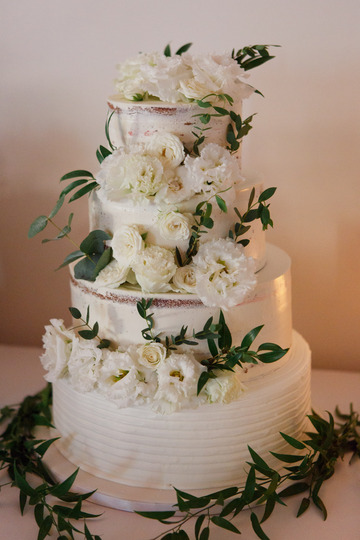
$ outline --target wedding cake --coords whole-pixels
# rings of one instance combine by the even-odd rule
[[[70,265],[73,326],[67,329],[62,320],[53,319],[46,329],[42,361],[53,388],[53,422],[61,437],[56,446],[69,461],[94,475],[124,485],[169,490],[174,486],[183,490],[222,488],[243,483],[249,457],[248,445],[276,468],[278,462],[270,452],[290,452],[280,432],[301,439],[310,407],[310,351],[304,339],[292,329],[290,259],[280,248],[265,243],[265,229],[273,225],[268,205],[276,189],[250,183],[241,176],[241,140],[251,128],[252,117],[242,118],[242,101],[254,92],[247,79],[249,69],[270,59],[267,46],[247,47],[228,55],[191,56],[188,44],[172,55],[169,46],[163,54],[141,54],[119,66],[115,95],[108,99],[109,112],[106,123],[107,147],[101,146],[97,153],[101,170],[95,175],[82,169],[65,175],[61,181],[70,181],[50,216],[52,220],[70,192],[73,200],[89,193],[90,235],[63,262]],[[33,227],[32,235],[45,228],[50,218],[42,216]],[[71,217],[65,233],[71,233]]]

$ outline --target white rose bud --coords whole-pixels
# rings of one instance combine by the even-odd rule
[[[173,283],[174,287],[178,292],[183,291],[190,293],[196,293],[196,281],[195,266],[191,265],[181,267],[177,268],[176,272],[173,278]]]
[[[153,245],[151,245],[143,250],[138,256],[132,268],[135,273],[136,278],[143,291],[147,293],[164,292],[170,291],[171,287],[169,283],[176,271],[177,266],[176,266],[173,253],[168,249]]]
[[[176,135],[169,133],[164,133],[152,136],[146,148],[148,152],[155,155],[162,160],[164,164],[174,168],[180,165],[185,157],[184,147],[180,139]]]
[[[116,231],[111,241],[111,246],[113,250],[113,255],[120,265],[130,267],[131,265],[144,248],[144,242],[136,226],[124,225]]]
[[[122,266],[115,260],[112,260],[107,266],[100,271],[95,281],[96,285],[100,287],[117,288],[123,283],[128,280],[126,279],[130,269],[128,265]]]
[[[147,343],[137,348],[138,358],[138,362],[144,366],[153,370],[155,370],[161,361],[165,360],[166,354],[166,348],[160,343],[153,343]]]
[[[160,213],[158,219],[158,225],[161,236],[165,239],[170,240],[177,241],[186,240],[190,237],[191,231],[190,222],[189,217],[179,212],[173,211],[168,212]]]

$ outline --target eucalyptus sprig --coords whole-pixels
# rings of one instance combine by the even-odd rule
[[[107,348],[111,347],[111,341],[108,339],[100,338],[98,334],[99,332],[99,325],[96,321],[92,327],[89,323],[90,315],[90,309],[88,305],[86,315],[84,319],[79,309],[72,307],[68,308],[73,318],[82,322],[82,324],[74,327],[71,329],[74,330],[80,328],[87,327],[82,330],[78,330],[79,336],[86,340],[91,340],[96,339],[99,341],[99,345],[96,347],[100,349]]]
[[[266,230],[269,226],[273,228],[273,222],[270,216],[269,205],[265,203],[273,196],[276,190],[275,186],[265,190],[261,193],[256,201],[254,201],[255,197],[255,188],[252,188],[249,199],[247,209],[242,215],[235,206],[234,210],[239,220],[235,223],[234,228],[229,230],[228,235],[229,237],[245,247],[245,246],[249,244],[249,240],[247,239],[238,240],[239,237],[247,233],[251,226],[245,224],[250,223],[257,219],[261,221],[263,230]]]
[[[13,407],[5,407],[0,410],[0,424],[5,422],[6,426],[0,436],[0,470],[6,470],[9,476],[10,481],[0,485],[0,489],[6,485],[10,485],[19,489],[19,502],[21,514],[29,507],[33,508],[34,516],[39,529],[37,540],[43,540],[55,531],[59,540],[73,540],[81,535],[87,540],[101,540],[100,536],[91,534],[86,523],[87,519],[98,517],[98,514],[83,512],[82,503],[95,492],[77,494],[71,491],[78,472],[78,469],[62,482],[57,482],[43,462],[44,455],[57,438],[36,440],[34,430],[41,426],[51,427],[51,410],[52,396],[51,387],[49,383],[43,390],[32,396],[27,396],[20,405]],[[79,521],[84,522],[84,530],[79,529],[73,522]]]
[[[254,533],[262,540],[270,540],[263,528],[263,524],[272,514],[277,505],[286,506],[285,497],[304,494],[298,509],[297,517],[301,516],[312,504],[320,511],[324,520],[327,516],[326,507],[319,494],[324,482],[334,474],[337,461],[343,458],[346,452],[352,452],[350,463],[356,458],[360,458],[360,425],[359,416],[350,404],[350,414],[343,414],[336,410],[343,422],[336,424],[333,416],[328,412],[328,421],[313,411],[308,417],[314,430],[305,434],[310,438],[303,441],[281,433],[282,438],[289,444],[289,454],[271,453],[281,463],[285,472],[281,474],[269,464],[249,446],[249,451],[252,461],[247,462],[249,467],[244,485],[240,487],[231,487],[200,497],[176,489],[177,503],[173,506],[183,514],[179,517],[175,516],[176,510],[164,512],[137,512],[143,516],[171,526],[164,535],[160,534],[151,540],[168,540],[175,538],[190,540],[189,536],[182,527],[193,519],[195,536],[197,540],[209,539],[212,528],[215,535],[218,527],[240,535],[240,530],[232,521],[245,509],[252,510],[244,515],[249,516]],[[263,504],[262,518],[258,516],[250,507]]]

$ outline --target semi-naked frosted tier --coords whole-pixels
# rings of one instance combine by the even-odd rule
[[[137,225],[142,234],[146,233],[146,242],[170,249],[178,248],[182,254],[186,252],[189,244],[188,240],[175,240],[164,237],[161,233],[161,228],[159,224],[159,217],[164,210],[151,201],[139,201],[132,197],[125,197],[119,201],[113,201],[108,199],[103,189],[98,189],[93,192],[90,198],[89,214],[90,218],[90,230],[100,229],[109,232],[112,236],[124,225]],[[265,265],[265,234],[259,219],[250,223],[251,227],[244,237],[251,242],[243,249],[246,255],[255,258],[257,271]],[[228,213],[221,212],[218,206],[214,204],[212,212],[214,223],[213,228],[208,230],[204,240],[224,238],[228,235],[228,231],[233,228],[236,214],[229,209]],[[262,191],[262,184],[250,185],[240,182],[238,186],[233,186],[233,207],[237,208],[241,214],[246,212],[251,192],[254,187],[256,200]],[[204,197],[197,196],[188,201],[176,204],[176,208],[179,212],[191,214],[195,212],[196,206]]]
[[[194,126],[202,126],[195,114],[204,114],[204,110],[195,103],[167,103],[156,101],[137,102],[120,99],[115,95],[108,99],[109,110],[114,113],[110,121],[109,128],[110,139],[115,147],[132,145],[147,142],[152,135],[164,133],[171,133],[179,137],[183,144],[190,149],[194,143]],[[210,130],[206,131],[206,142],[219,144],[224,147],[227,145],[226,136],[229,120],[227,116],[212,117]],[[241,102],[232,108],[241,115]],[[240,161],[240,148],[236,155]]]
[[[98,321],[101,335],[122,346],[142,342],[141,331],[144,327],[144,321],[139,315],[136,304],[142,298],[153,298],[151,309],[155,323],[154,331],[165,336],[177,335],[183,325],[188,327],[189,336],[193,330],[200,331],[211,315],[217,323],[220,308],[205,306],[196,295],[170,293],[146,295],[137,289],[127,289],[123,286],[118,289],[99,287],[94,283],[71,278],[71,291],[72,305],[77,307],[84,314],[90,305],[90,320],[92,324]],[[290,258],[283,250],[271,245],[267,251],[267,262],[264,268],[257,273],[257,285],[252,297],[240,304],[224,312],[226,321],[232,335],[233,345],[240,345],[243,338],[249,331],[260,325],[264,326],[253,345],[271,341],[285,348],[290,347],[292,334]],[[208,355],[206,342],[199,342],[199,346],[191,348],[197,356]]]
[[[73,389],[65,378],[54,383],[54,423],[62,438],[56,443],[59,449],[71,462],[94,475],[127,485],[168,489],[173,486],[187,490],[221,488],[241,484],[245,477],[246,461],[250,460],[248,444],[271,465],[279,469],[279,463],[268,451],[287,453],[292,452],[278,432],[282,432],[299,439],[307,428],[306,416],[310,411],[310,351],[302,337],[294,332],[292,347],[285,364],[278,366],[270,373],[257,370],[257,376],[247,381],[245,373],[243,378],[246,389],[241,398],[229,404],[212,404],[163,416],[144,406],[120,409],[95,392],[82,394]]]

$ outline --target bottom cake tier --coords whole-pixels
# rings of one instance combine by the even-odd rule
[[[274,468],[279,468],[280,463],[269,452],[288,453],[292,451],[278,432],[282,432],[296,438],[301,438],[307,427],[307,415],[310,411],[310,350],[305,340],[294,331],[292,347],[287,356],[287,362],[270,372],[260,373],[245,383],[245,390],[240,399],[227,404],[209,404],[165,415],[158,414],[148,407],[119,408],[96,392],[80,393],[72,388],[67,379],[60,379],[53,384],[53,411],[54,423],[61,437],[56,444],[61,453],[71,462],[93,475],[126,485],[162,489],[170,489],[174,486],[182,490],[222,488],[242,484],[246,476],[246,462],[250,460],[248,444]]]

